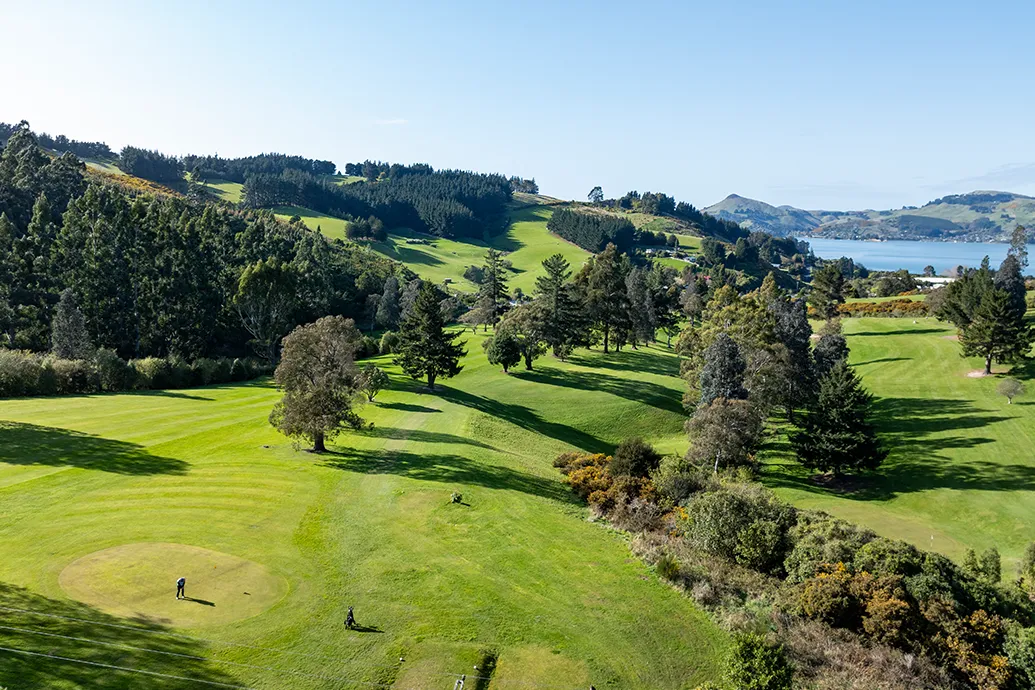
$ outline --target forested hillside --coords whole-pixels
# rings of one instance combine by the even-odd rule
[[[245,211],[192,202],[179,196],[136,193],[125,187],[86,179],[84,165],[74,155],[49,156],[28,130],[13,133],[0,155],[0,330],[6,346],[41,351],[49,350],[54,309],[63,290],[71,287],[79,300],[93,345],[111,349],[125,357],[178,355],[189,358],[217,354],[244,354],[255,341],[274,342],[296,325],[330,313],[361,317],[367,295],[381,292],[385,278],[396,271],[393,263],[364,248],[334,243],[300,225],[284,224],[267,212]],[[242,315],[250,301],[265,299],[273,287],[285,298],[273,316],[249,331]],[[258,277],[250,287],[239,280],[249,266]]]

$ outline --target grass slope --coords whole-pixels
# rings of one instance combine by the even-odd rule
[[[469,337],[465,370],[434,395],[423,391],[386,362],[395,386],[361,411],[373,428],[340,436],[333,454],[320,457],[297,451],[265,421],[277,393],[266,384],[254,383],[185,391],[0,401],[0,605],[4,610],[0,646],[257,688],[346,688],[362,681],[398,688],[444,688],[494,654],[499,662],[489,689],[536,683],[554,687],[687,688],[714,677],[724,637],[688,600],[652,576],[618,537],[588,520],[549,463],[556,453],[573,447],[605,452],[623,437],[638,434],[673,452],[682,448],[679,364],[670,352],[654,348],[608,356],[584,352],[567,364],[545,359],[535,371],[506,376],[483,358],[480,334]],[[11,688],[118,688],[155,679],[0,651],[0,684]],[[231,623],[217,619],[257,581],[276,587],[254,571],[234,590],[232,576],[188,584],[188,595],[212,604],[173,600],[174,580],[186,569],[233,562],[256,564],[288,584],[283,599],[276,590],[253,617]],[[121,560],[105,549],[184,543],[197,550],[166,551],[165,563],[140,577],[125,571],[153,561],[154,546]],[[192,625],[174,630],[191,638],[158,635],[177,623],[168,612],[176,605],[191,609]],[[71,601],[62,586],[91,588],[90,605]],[[355,605],[360,631],[345,632],[342,621],[348,605]],[[200,687],[162,678],[162,688]],[[462,492],[466,506],[449,503],[452,491]],[[48,613],[59,618],[12,612],[12,608]],[[188,657],[162,656],[139,649],[158,649]],[[122,589],[94,581],[126,582]]]
[[[220,200],[236,204],[241,202],[243,188],[242,184],[226,180],[216,179],[206,180],[203,186],[215,197]]]
[[[373,250],[402,263],[423,278],[439,284],[449,278],[452,287],[465,292],[476,292],[477,286],[464,278],[463,273],[468,266],[483,264],[486,251],[490,246],[506,253],[514,268],[508,277],[510,289],[521,288],[527,295],[533,291],[536,277],[541,274],[541,261],[556,253],[562,253],[576,271],[588,257],[589,253],[549,232],[545,226],[553,212],[550,208],[543,206],[516,208],[511,215],[512,223],[506,232],[495,237],[489,242],[475,240],[463,241],[441,238],[405,230],[390,232],[388,241],[367,243]],[[278,207],[273,211],[284,220],[298,214],[311,229],[320,228],[328,237],[343,239],[348,222],[299,207]],[[412,243],[407,240],[420,240],[428,243]]]
[[[1023,397],[1011,405],[994,391],[1000,378],[969,378],[966,373],[982,367],[978,360],[961,358],[953,329],[933,319],[917,319],[852,318],[843,320],[854,366],[875,398],[875,421],[892,452],[882,468],[857,492],[839,495],[812,485],[806,472],[792,461],[789,446],[781,440],[768,452],[767,482],[786,498],[801,506],[820,509],[872,528],[879,533],[960,558],[967,547],[981,550],[994,545],[1004,554],[1004,576],[1009,577],[1026,544],[1035,539],[1035,462],[1031,450],[1035,437],[1035,407]],[[1030,378],[1026,372],[1013,372],[1021,379]]]

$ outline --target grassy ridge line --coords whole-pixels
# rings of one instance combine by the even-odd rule
[[[1031,402],[1022,399],[1011,405],[994,391],[999,377],[969,378],[966,373],[982,367],[976,358],[961,358],[954,328],[933,319],[848,318],[843,321],[853,364],[875,397],[875,421],[892,452],[880,471],[857,492],[839,495],[811,484],[807,472],[795,464],[785,438],[776,441],[766,454],[766,482],[797,505],[820,509],[868,527],[883,535],[903,539],[960,560],[966,548],[980,550],[995,545],[1004,556],[1004,576],[1010,577],[1026,545],[1035,538],[1035,459],[1030,451],[1035,440],[1035,416]],[[1031,377],[1026,367],[1012,372],[1024,381]],[[1009,367],[995,367],[996,373]]]
[[[182,543],[256,562],[289,583],[288,595],[266,612],[242,621],[187,628],[203,637],[328,656],[338,663],[305,657],[281,659],[260,651],[211,647],[204,656],[251,663],[419,688],[440,689],[444,677],[430,674],[469,671],[486,648],[500,653],[496,679],[581,687],[603,682],[618,687],[685,688],[713,678],[725,637],[689,601],[653,577],[610,532],[590,523],[549,462],[559,452],[577,447],[605,452],[625,436],[640,435],[673,452],[684,446],[677,357],[660,347],[613,355],[581,351],[569,363],[541,360],[536,371],[506,376],[485,361],[479,333],[469,338],[465,370],[433,396],[402,377],[387,358],[378,360],[393,376],[394,386],[361,412],[374,428],[341,436],[332,455],[320,457],[294,451],[265,421],[277,392],[260,383],[171,392],[0,401],[5,442],[0,449],[0,479],[21,478],[0,490],[5,519],[0,522],[0,581],[26,588],[37,606],[66,599],[57,579],[68,564],[101,549],[137,542]],[[316,688],[325,683],[230,667],[235,681],[259,688]],[[63,643],[0,631],[0,646],[61,651]],[[340,628],[346,606],[355,604],[360,624],[378,628],[380,634],[346,633]],[[0,686],[21,687],[6,661],[0,661]],[[152,578],[159,589],[171,587],[175,562]],[[407,659],[396,676],[374,666],[397,664],[399,655]],[[461,491],[468,506],[450,504],[450,492]],[[148,668],[169,670],[168,660],[152,659]],[[32,687],[64,688],[57,679]],[[95,658],[116,658],[103,650]]]

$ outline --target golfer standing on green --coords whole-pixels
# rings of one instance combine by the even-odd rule
[[[186,599],[184,590],[186,581],[184,577],[180,577],[176,583],[177,587],[176,594],[176,599]]]

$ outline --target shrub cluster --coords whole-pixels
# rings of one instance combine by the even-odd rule
[[[0,397],[17,397],[80,394],[147,389],[171,389],[250,380],[270,373],[269,367],[253,359],[201,358],[191,363],[178,357],[159,358],[151,357],[127,361],[120,358],[111,350],[99,349],[91,359],[70,360],[19,350],[0,350]]]
[[[565,476],[565,481],[575,493],[602,513],[610,513],[617,509],[637,511],[637,506],[630,506],[632,502],[655,501],[655,493],[652,482],[647,477],[613,473],[612,469],[613,457],[608,455],[570,452],[559,456],[553,463]]]
[[[837,305],[838,315],[845,317],[883,317],[912,318],[928,316],[930,312],[928,304],[924,301],[916,301],[904,298],[877,302],[861,302],[845,303]],[[817,311],[811,305],[808,310],[810,318],[821,318]]]
[[[1035,616],[1030,580],[1035,572],[1035,546],[1021,565],[1021,578],[1015,583],[1001,585],[999,553],[992,548],[979,556],[969,553],[962,566],[937,553],[924,551],[905,542],[888,539],[821,512],[795,509],[760,485],[712,475],[682,458],[665,458],[643,477],[615,475],[615,460],[603,454],[566,453],[555,460],[572,489],[618,527],[635,531],[655,545],[646,556],[660,577],[686,588],[701,604],[718,606],[728,620],[741,620],[743,630],[759,631],[757,606],[767,607],[772,620],[761,628],[790,630],[817,624],[850,637],[840,638],[843,652],[860,653],[855,638],[865,647],[922,659],[914,672],[928,679],[942,674],[957,686],[989,690],[1028,687],[1035,676]],[[756,669],[745,676],[771,676],[773,683],[756,687],[788,687],[790,670],[783,664],[781,647],[751,636],[740,638],[741,667]],[[809,665],[824,663],[806,650],[799,650]],[[624,443],[624,451],[637,448],[636,457],[648,456],[638,444]],[[899,672],[889,665],[887,678]],[[780,644],[794,647],[787,637]]]

